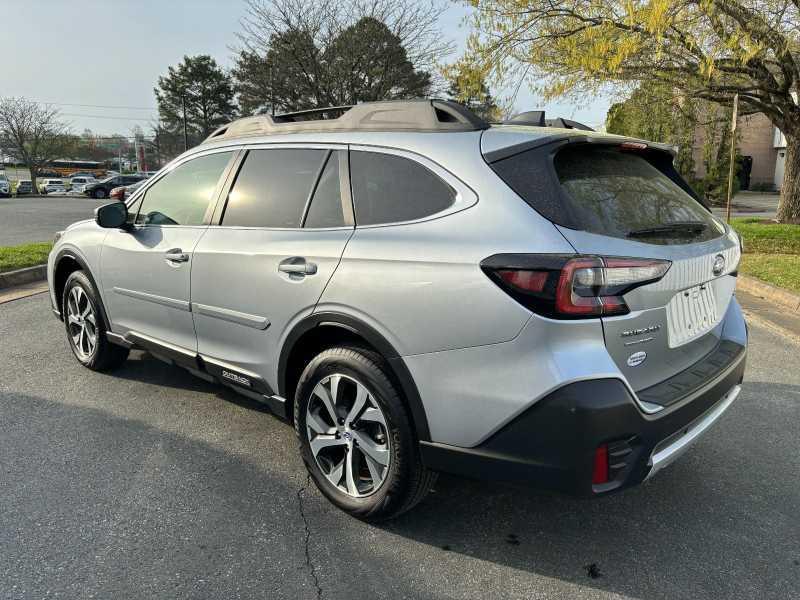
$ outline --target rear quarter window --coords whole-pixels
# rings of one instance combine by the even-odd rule
[[[364,151],[352,151],[350,155],[350,166],[351,180],[357,225],[374,225],[396,223],[421,219],[438,213],[450,207],[455,202],[456,192],[449,185],[424,166],[410,159],[396,155]]]

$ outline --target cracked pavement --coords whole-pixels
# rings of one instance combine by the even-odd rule
[[[754,324],[744,391],[726,416],[682,459],[639,488],[592,501],[442,476],[429,498],[409,514],[379,526],[367,525],[334,509],[309,482],[297,450],[293,430],[253,402],[138,352],[115,374],[97,374],[81,368],[68,353],[60,323],[52,318],[45,294],[0,304],[0,599],[77,598],[168,598],[373,599],[540,598],[735,599],[800,597],[800,373],[800,348]]]

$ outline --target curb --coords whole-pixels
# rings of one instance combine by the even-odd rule
[[[738,276],[738,282],[737,287],[746,292],[763,298],[770,301],[778,304],[793,312],[800,313],[800,295],[794,293],[785,289],[778,287],[740,273]]]
[[[0,289],[9,288],[29,283],[46,280],[47,272],[47,264],[37,265],[37,266],[0,273]]]

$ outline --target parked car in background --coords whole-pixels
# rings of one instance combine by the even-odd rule
[[[66,193],[66,187],[62,179],[54,179],[49,178],[40,180],[38,187],[40,194],[61,193]]]
[[[0,174],[0,197],[10,197],[11,193],[11,189],[10,182],[4,174]]]
[[[117,187],[131,185],[143,181],[145,177],[138,175],[117,175],[119,176],[109,177],[98,182],[86,185],[83,191],[85,195],[98,199],[108,198],[112,190]]]
[[[33,192],[33,188],[31,180],[28,179],[18,180],[15,192],[17,196],[21,195],[30,194]]]
[[[98,181],[95,177],[76,176],[71,178],[70,183],[72,191],[82,193],[87,185],[97,183]]]
[[[146,180],[143,180],[128,186],[123,186],[117,187],[111,190],[109,197],[115,199],[119,201],[123,201],[127,198],[131,196],[136,190],[144,184]]]

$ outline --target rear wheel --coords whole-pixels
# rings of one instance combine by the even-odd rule
[[[64,288],[62,299],[62,308],[68,344],[77,360],[89,369],[101,371],[113,368],[123,363],[127,358],[129,353],[128,349],[110,343],[106,337],[107,327],[100,310],[100,300],[90,280],[83,271],[75,271],[68,278]]]
[[[94,198],[99,199],[103,199],[107,196],[106,192],[103,188],[99,188],[99,189],[94,190],[93,195]]]
[[[393,517],[411,508],[424,498],[434,481],[436,474],[426,469],[421,461],[418,445],[407,411],[395,386],[387,375],[387,370],[380,356],[363,349],[342,347],[326,350],[311,361],[302,374],[297,389],[294,407],[295,426],[303,459],[312,478],[322,493],[339,508],[355,516],[368,520],[379,520]]]

